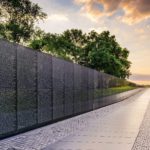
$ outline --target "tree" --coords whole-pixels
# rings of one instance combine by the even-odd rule
[[[0,28],[0,36],[11,41],[18,42],[16,43],[24,42],[28,41],[31,37],[34,32],[34,27],[36,22],[40,19],[44,19],[46,16],[46,14],[42,12],[41,8],[36,4],[33,3],[28,0],[0,0],[0,21],[1,19]]]
[[[68,30],[64,31],[62,35],[61,36],[62,42],[63,40],[61,47],[63,47],[66,51],[66,53],[70,55],[72,60],[77,63],[81,64],[82,60],[82,56],[84,52],[84,49],[86,45],[86,34],[83,34],[82,30],[76,29],[70,29],[72,30]]]
[[[132,62],[128,61],[129,52],[126,48],[122,48],[116,40],[115,36],[114,35],[110,35],[110,31],[105,31],[100,34],[94,31],[89,32],[91,33],[85,34],[81,31],[83,30],[74,29],[70,29],[72,30],[67,30],[61,34],[53,34],[47,33],[42,36],[38,36],[31,42],[30,46],[33,48],[42,49],[40,50],[48,52],[53,55],[61,57],[65,59],[68,59],[79,64],[96,69],[115,76],[120,78],[124,78],[129,77],[130,73],[129,69]]]
[[[72,59],[70,57],[69,59],[69,54],[67,54],[67,50],[65,49],[67,49],[66,45],[69,47],[69,46],[68,42],[67,45],[65,42],[63,38],[58,34],[46,33],[45,32],[40,30],[39,28],[38,30],[36,30],[29,45],[29,47],[45,52],[49,53],[54,56],[60,57],[68,60]]]
[[[81,53],[83,52],[82,48],[83,49],[85,42],[85,34],[83,34],[81,30],[73,29],[69,30],[66,30],[64,33],[60,34],[56,34],[46,33],[39,37],[40,36],[34,36],[34,37],[29,46],[32,48],[36,49],[40,49],[41,51],[45,51],[55,56],[61,57],[68,60],[71,60],[77,63],[80,63],[81,59]],[[36,33],[41,32],[39,29]]]
[[[125,48],[121,48],[121,46],[117,43],[114,35],[112,36],[111,36],[109,31],[105,31],[100,34],[94,34],[97,36],[90,35],[89,38],[91,42],[90,41],[89,47],[90,51],[89,52],[89,57],[90,63],[89,61],[89,66],[93,68],[115,76],[120,78],[124,78],[129,77],[130,73],[129,69],[131,64],[131,62],[127,60],[129,55],[129,51]]]

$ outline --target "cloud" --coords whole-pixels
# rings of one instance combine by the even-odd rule
[[[124,0],[126,1],[122,2],[122,6],[125,12],[125,16],[123,16],[122,20],[127,23],[130,24],[132,24],[140,22],[143,20],[150,18],[150,1],[148,0],[134,0],[136,1],[128,0]]]
[[[124,11],[124,14],[121,15],[123,16],[119,18],[123,20],[121,21],[128,23],[128,24],[132,24],[137,23],[143,20],[150,18],[150,0],[74,0],[76,4],[81,5],[82,7],[81,9],[87,14],[92,16],[93,17],[100,17],[105,15],[107,16],[111,16],[116,12],[121,9]],[[99,9],[102,8],[98,6],[102,6],[103,8],[104,9]]]
[[[146,84],[144,85],[150,84],[150,75],[148,74],[134,74],[130,76],[129,80],[138,84]]]
[[[136,80],[141,81],[150,81],[150,75],[144,74],[134,74],[130,76],[130,79],[136,81]]]
[[[57,21],[68,21],[69,20],[67,16],[62,14],[52,14],[48,16],[46,20]]]
[[[99,4],[99,2],[98,1],[86,0],[75,0],[75,3],[80,5],[81,4],[82,5],[81,12],[86,15],[88,16],[86,17],[92,18],[94,15],[94,17],[98,17],[103,15],[103,12],[97,7]]]

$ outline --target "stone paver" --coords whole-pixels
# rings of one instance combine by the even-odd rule
[[[46,148],[43,150],[131,150],[139,131],[139,128],[141,124],[150,99],[150,90],[146,90],[142,95],[133,97],[126,101],[122,102],[121,101],[122,105],[119,106],[102,119],[101,116],[98,116],[91,121],[87,127],[79,131],[78,131],[73,135],[71,135],[51,145],[50,145]],[[140,150],[144,150],[143,148]],[[106,110],[107,112],[107,107]]]
[[[144,118],[140,127],[138,136],[137,137],[132,150],[150,150],[150,102],[147,108],[147,110],[145,114]],[[148,99],[150,96],[150,94],[146,95],[145,94],[145,98],[147,96]]]
[[[15,148],[19,150],[39,150],[43,149],[50,150],[54,149],[55,150],[59,149],[64,150],[93,150],[98,147],[98,150],[102,149],[103,150],[111,149],[112,150],[121,150],[131,148],[138,133],[140,125],[149,102],[148,94],[150,96],[150,90],[147,90],[129,98],[129,99],[94,111],[78,116],[50,125],[34,130],[9,138],[0,141],[0,150],[6,150],[9,148]],[[144,97],[145,94],[148,97]]]

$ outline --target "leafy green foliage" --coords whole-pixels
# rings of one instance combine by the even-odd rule
[[[105,31],[99,34],[94,31],[89,32],[91,33],[86,34],[81,31],[83,30],[73,29],[70,30],[66,30],[64,33],[60,34],[55,34],[45,33],[38,29],[36,33],[42,32],[43,33],[39,36],[35,36],[34,40],[31,41],[30,46],[31,47],[35,49],[39,49],[43,51],[45,51],[53,55],[61,57],[72,61],[82,65],[96,69],[115,76],[120,78],[124,78],[129,77],[130,73],[129,69],[132,62],[128,61],[129,52],[126,48],[122,48],[118,43],[114,35],[110,35],[110,31]]]
[[[116,41],[115,36],[111,36],[109,32],[110,31],[105,31],[95,37],[94,38],[90,36],[92,39],[91,38],[92,43],[90,44],[93,45],[88,48],[91,49],[89,53],[89,59],[90,61],[89,66],[93,68],[97,67],[96,68],[96,69],[104,71],[106,73],[111,74],[118,77],[123,78],[128,77],[130,74],[129,70],[130,66],[131,63],[127,60],[129,53],[129,51],[125,48],[121,48],[121,47]]]
[[[44,31],[35,28],[35,24],[38,20],[46,18],[46,14],[42,12],[41,8],[36,4],[33,3],[29,0],[0,0],[0,38],[4,38],[10,41],[13,41],[19,43],[31,43],[28,45],[32,48],[39,50],[44,51],[51,54],[77,63],[113,75],[120,78],[124,78],[129,77],[130,73],[129,69],[131,64],[128,60],[129,52],[126,48],[122,48],[116,40],[115,35],[110,35],[110,31],[105,31],[99,34],[93,31],[87,34],[82,32],[82,30],[75,29],[67,30],[61,34],[57,34],[45,33]]]
[[[131,90],[138,88],[135,86],[118,86],[120,87],[115,87],[103,89],[96,89],[94,92],[95,96],[98,97],[107,96],[116,94]]]
[[[18,43],[26,41],[28,41],[34,32],[34,28],[35,22],[36,22],[40,19],[44,19],[46,16],[46,14],[42,12],[40,7],[36,4],[32,3],[28,0],[0,0],[0,21],[1,19],[0,28],[0,36],[11,41],[18,42]]]

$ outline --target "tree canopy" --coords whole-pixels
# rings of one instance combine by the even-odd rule
[[[0,0],[0,22],[1,20],[0,27],[0,36],[1,36],[11,41],[18,42],[18,43],[21,42],[28,41],[34,32],[34,28],[35,22],[39,20],[39,19],[43,19],[47,16],[46,15],[37,4],[30,2],[30,0]]]
[[[110,35],[110,31],[105,31],[101,33],[100,34],[94,31],[92,31],[87,34],[82,32],[82,30],[74,29],[70,29],[72,30],[67,30],[65,31],[61,34],[55,34],[45,33],[41,31],[37,31],[43,33],[42,36],[36,36],[32,42],[31,40],[30,47],[31,47],[35,49],[38,49],[42,51],[45,51],[53,55],[61,57],[65,59],[71,60],[79,64],[96,69],[100,71],[114,75],[120,78],[124,78],[129,77],[130,73],[129,69],[132,62],[128,61],[129,52],[126,48],[122,48],[116,40],[115,36],[114,35]]]
[[[43,20],[47,16],[38,5],[33,3],[29,0],[0,0],[0,37],[7,39],[7,40],[23,44],[29,45],[31,48],[49,53],[55,56],[57,56],[65,59],[70,60],[79,64],[96,69],[123,79],[129,77],[130,73],[129,69],[131,64],[128,60],[129,52],[127,48],[122,48],[116,40],[115,36],[111,35],[109,31],[105,31],[101,33],[99,33],[92,31],[88,33],[84,33],[79,29],[75,29],[67,30],[60,34],[46,33],[40,29],[35,27],[36,22],[39,20]]]

